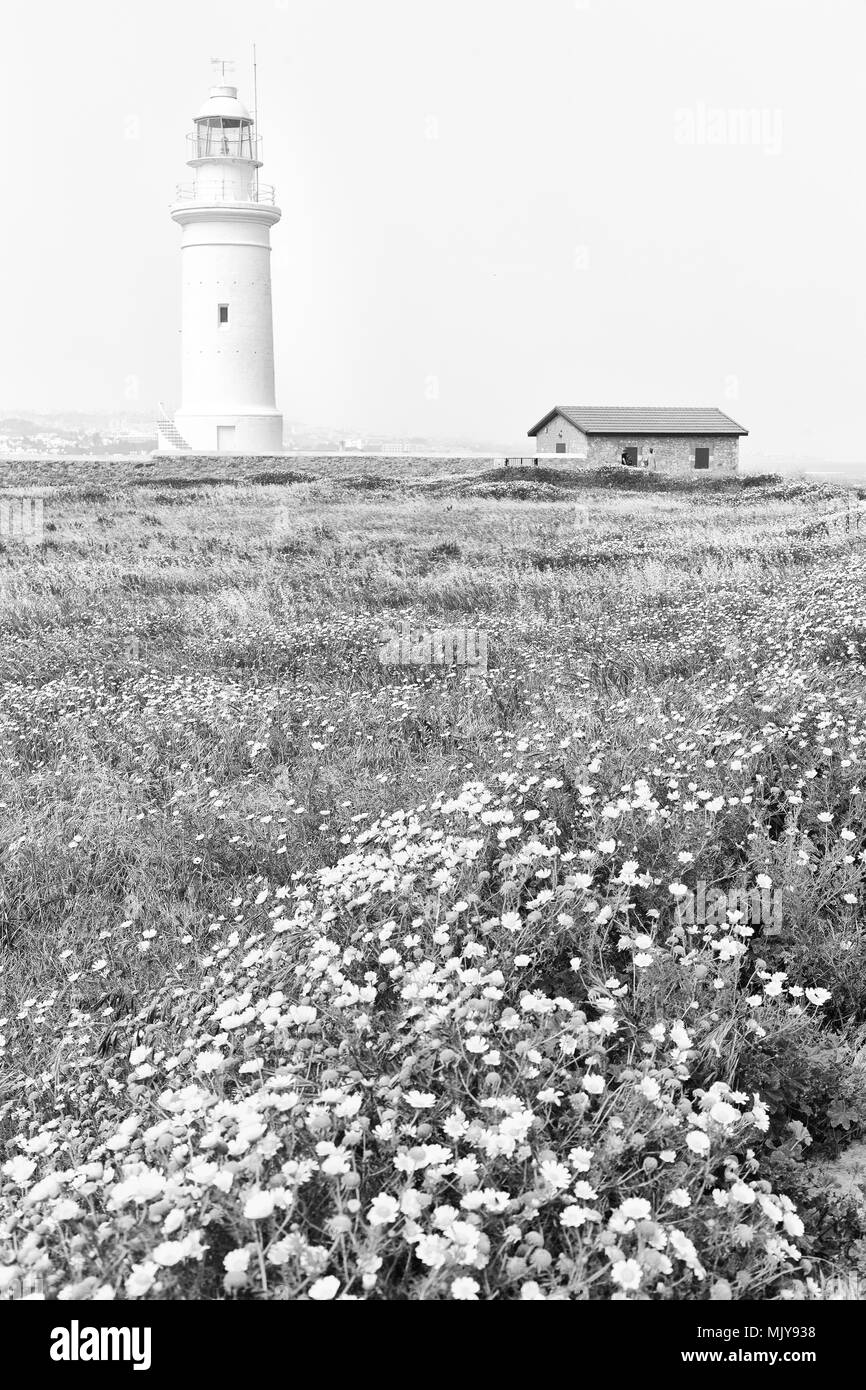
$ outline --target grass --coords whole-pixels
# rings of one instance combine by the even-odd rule
[[[843,503],[837,490],[775,479],[707,482],[540,470],[381,478],[365,469],[277,484],[60,488],[46,496],[44,544],[7,543],[0,557],[3,1045],[0,1285],[40,1278],[48,1298],[584,1298],[833,1297],[858,1285],[865,1246],[856,1203],[833,1185],[834,1160],[864,1136],[863,739],[862,545],[808,525]],[[749,888],[763,874],[785,900],[781,931],[677,925],[678,884]],[[486,674],[381,665],[382,631],[406,620],[416,629],[469,627],[489,633]]]

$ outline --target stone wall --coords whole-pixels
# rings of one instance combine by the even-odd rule
[[[709,471],[732,473],[736,471],[738,460],[738,436],[618,436],[594,436],[590,438],[587,462],[589,466],[620,463],[623,449],[628,446],[635,446],[641,451],[654,450],[655,467],[668,472],[694,472],[695,447],[710,447]]]
[[[540,454],[556,454],[556,445],[562,443],[566,445],[565,453],[585,458],[588,450],[587,438],[582,431],[558,413],[550,422],[539,431],[535,439],[536,452]]]

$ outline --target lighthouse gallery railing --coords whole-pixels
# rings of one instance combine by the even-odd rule
[[[248,202],[275,205],[275,190],[273,186],[260,183],[257,189],[253,187],[245,194],[239,193],[236,185],[230,182],[209,181],[198,186],[194,184],[179,184],[176,189],[176,202],[197,202],[208,203],[231,202]]]

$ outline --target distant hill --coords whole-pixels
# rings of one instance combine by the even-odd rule
[[[7,435],[34,434],[39,433],[40,427],[32,420],[16,417],[8,417],[0,420],[0,434]]]

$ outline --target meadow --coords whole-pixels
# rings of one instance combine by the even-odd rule
[[[0,1296],[59,1299],[374,1300],[822,1299],[859,1297],[866,1268],[866,1208],[852,1159],[866,1135],[866,951],[862,923],[866,863],[863,542],[821,520],[849,504],[841,488],[767,478],[675,483],[614,470],[578,475],[540,470],[391,477],[372,468],[299,473],[294,483],[115,486],[61,486],[46,494],[41,544],[6,539],[0,555],[0,935]],[[488,633],[487,671],[381,664],[382,632],[406,621],[419,630],[468,627]],[[755,927],[736,909],[705,923],[686,920],[679,907],[698,884],[777,894],[781,914]]]

